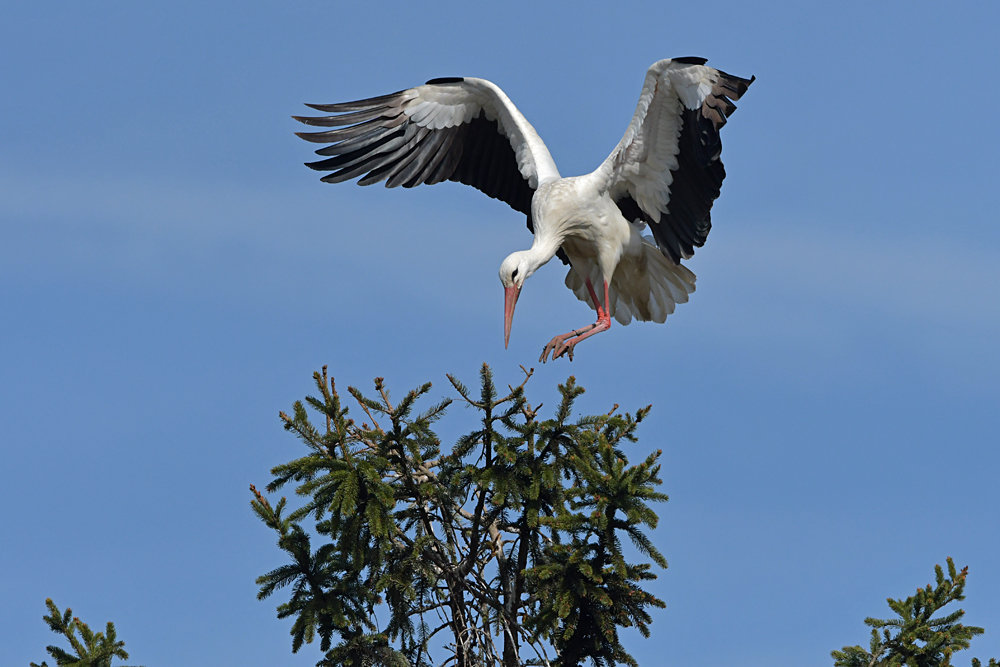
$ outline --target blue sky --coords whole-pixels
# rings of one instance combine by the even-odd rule
[[[53,637],[41,621],[47,596],[95,624],[114,619],[136,663],[148,665],[313,665],[320,655],[313,646],[292,657],[287,622],[274,619],[274,602],[256,602],[253,578],[282,562],[272,537],[250,514],[248,484],[266,484],[270,467],[300,453],[276,415],[311,389],[310,374],[326,363],[341,384],[365,387],[382,374],[397,394],[429,379],[435,397],[449,396],[447,371],[471,382],[485,360],[505,383],[517,380],[519,363],[537,366],[528,394],[551,405],[557,384],[572,373],[586,389],[583,411],[654,404],[634,456],[663,447],[666,503],[654,539],[671,563],[654,586],[668,606],[655,614],[653,640],[629,643],[640,664],[830,665],[829,650],[865,641],[864,616],[886,616],[885,598],[910,595],[948,555],[970,568],[966,620],[988,630],[959,661],[1000,655],[1000,507],[995,486],[1000,462],[1000,228],[995,211],[1000,55],[995,36],[1000,14],[994,3],[628,3],[370,3],[68,3],[25,2],[6,7],[0,35],[0,481],[8,503],[0,553],[0,640],[6,665],[40,661]],[[531,242],[520,215],[464,186],[447,184],[408,191],[324,185],[304,166],[311,148],[294,137],[302,102],[334,102],[391,92],[440,76],[479,76],[499,84],[540,132],[565,176],[591,171],[614,148],[631,117],[646,68],[661,57],[699,55],[732,74],[758,77],[724,132],[727,178],[708,242],[691,262],[699,289],[664,325],[619,326],[581,345],[574,363],[533,364],[548,338],[593,318],[562,284],[564,269],[551,263],[531,278],[519,302],[509,350],[503,350],[500,261]],[[442,433],[455,436],[473,416],[456,408]]]

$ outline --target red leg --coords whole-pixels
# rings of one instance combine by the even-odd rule
[[[572,362],[574,348],[578,343],[587,338],[610,328],[611,322],[609,313],[603,304],[607,304],[609,300],[608,293],[608,284],[604,280],[604,301],[599,300],[591,282],[588,277],[585,283],[597,309],[598,321],[581,329],[555,337],[546,345],[540,358],[541,363],[545,363],[551,350],[553,361],[565,353]]]

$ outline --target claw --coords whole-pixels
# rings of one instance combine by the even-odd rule
[[[576,344],[571,341],[564,341],[560,347],[556,350],[553,356],[553,360],[554,360],[566,354],[571,362],[573,359],[573,350]]]
[[[567,344],[567,341],[579,335],[579,331],[573,331],[566,334],[555,337],[549,341],[543,349],[543,352],[539,360],[542,363],[546,363],[549,353],[552,352],[551,358],[553,361],[563,355],[568,349],[570,352],[570,358],[572,361],[572,348],[574,344]]]

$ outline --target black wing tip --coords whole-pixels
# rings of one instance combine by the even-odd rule
[[[404,89],[393,93],[360,100],[330,104],[319,104],[305,103],[306,106],[316,110],[328,113],[338,113],[367,110],[382,106],[391,101],[399,95],[406,92]]]
[[[698,57],[692,56],[687,57],[673,58],[672,62],[683,64],[698,65],[705,65],[707,62],[707,58]]]
[[[315,171],[330,171],[321,164],[326,161],[313,161],[315,162],[310,162],[302,163],[306,166]]]
[[[720,75],[735,82],[740,85],[744,92],[756,79],[755,75],[753,75],[748,79],[740,77],[725,72],[719,71]]]
[[[756,79],[754,74],[748,79],[736,76],[723,71],[719,70],[720,79],[719,83],[723,89],[725,95],[733,99],[740,99],[749,87]]]
[[[330,143],[330,141],[324,137],[316,135],[322,135],[326,133],[302,132],[295,132],[294,134],[298,137],[304,140],[308,141],[312,143]]]
[[[443,77],[441,78],[435,78],[427,81],[424,85],[438,85],[445,84],[460,83],[464,82],[464,77]]]

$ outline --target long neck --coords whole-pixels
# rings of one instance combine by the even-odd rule
[[[530,249],[524,251],[529,263],[532,273],[553,258],[561,245],[561,239],[549,237],[548,235],[536,235],[533,243]]]

